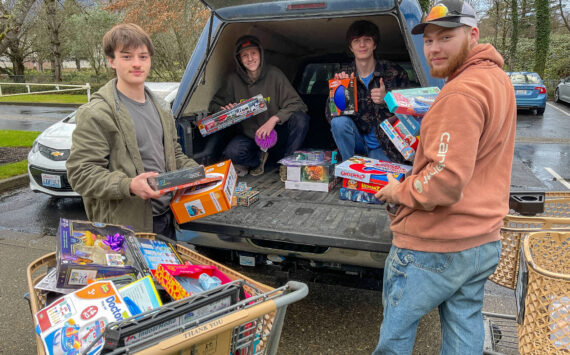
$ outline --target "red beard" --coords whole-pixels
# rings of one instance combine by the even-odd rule
[[[447,78],[463,65],[465,61],[468,56],[470,51],[468,38],[466,38],[459,53],[453,57],[449,57],[449,62],[447,66],[442,68],[434,68],[431,63],[431,58],[428,60],[430,68],[430,73],[432,77],[439,78]]]

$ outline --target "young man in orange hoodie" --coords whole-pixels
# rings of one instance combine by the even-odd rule
[[[447,78],[446,84],[422,121],[419,144],[411,175],[401,183],[389,177],[389,184],[375,195],[379,199],[396,205],[397,209],[392,218],[393,244],[385,264],[383,295],[384,316],[378,346],[373,354],[411,354],[419,319],[435,307],[439,308],[442,330],[442,343],[441,354],[482,354],[484,335],[482,312],[485,280],[494,272],[501,252],[500,229],[504,217],[507,213],[516,124],[516,105],[513,87],[509,79],[502,69],[504,59],[490,44],[478,44],[479,35],[475,11],[467,2],[460,0],[441,0],[433,7],[425,21],[412,29],[412,34],[423,34],[425,55],[434,77]]]

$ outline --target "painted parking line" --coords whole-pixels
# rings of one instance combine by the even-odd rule
[[[569,116],[570,118],[570,113],[569,113],[553,104],[549,102],[547,102],[547,106],[548,105],[553,108],[561,112],[567,116]]]
[[[554,178],[568,189],[570,190],[570,183],[568,182],[552,169],[547,167],[545,167],[545,171],[546,169]]]

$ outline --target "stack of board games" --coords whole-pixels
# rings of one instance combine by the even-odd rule
[[[392,174],[395,179],[402,181],[411,171],[411,166],[382,161],[370,158],[359,156],[354,156],[335,166],[335,175],[343,179],[340,197],[342,199],[370,203],[380,203],[374,196],[382,187],[388,184],[387,174]]]
[[[295,152],[290,156],[283,158],[278,162],[287,167],[287,178],[285,182],[285,188],[289,189],[328,192],[336,185],[337,179],[334,174],[334,168],[337,161],[337,151],[317,150],[300,150]]]
[[[163,173],[155,177],[147,178],[148,183],[152,189],[161,193],[172,191],[208,182],[203,180],[205,177],[205,172],[204,167],[200,165]]]
[[[57,236],[56,254],[57,266],[57,287],[76,289],[87,285],[89,280],[93,280],[121,275],[137,273],[137,266],[127,245],[124,240],[135,235],[134,231],[123,226],[85,221],[70,220],[61,218],[60,221]]]
[[[426,87],[424,88],[418,88],[395,90],[387,93],[384,99],[391,113],[395,113],[396,119],[385,119],[380,125],[382,129],[405,159],[413,162],[419,139],[421,119],[435,100],[440,91],[439,87]]]
[[[238,104],[233,108],[227,110],[223,110],[199,120],[196,123],[202,136],[206,136],[233,125],[267,110],[267,105],[262,95],[259,94]]]

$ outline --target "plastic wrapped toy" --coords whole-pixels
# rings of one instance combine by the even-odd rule
[[[391,92],[387,93],[384,99],[391,113],[419,116],[423,116],[428,110],[441,90],[437,87],[426,87],[424,88],[419,88],[396,90],[392,90]]]

